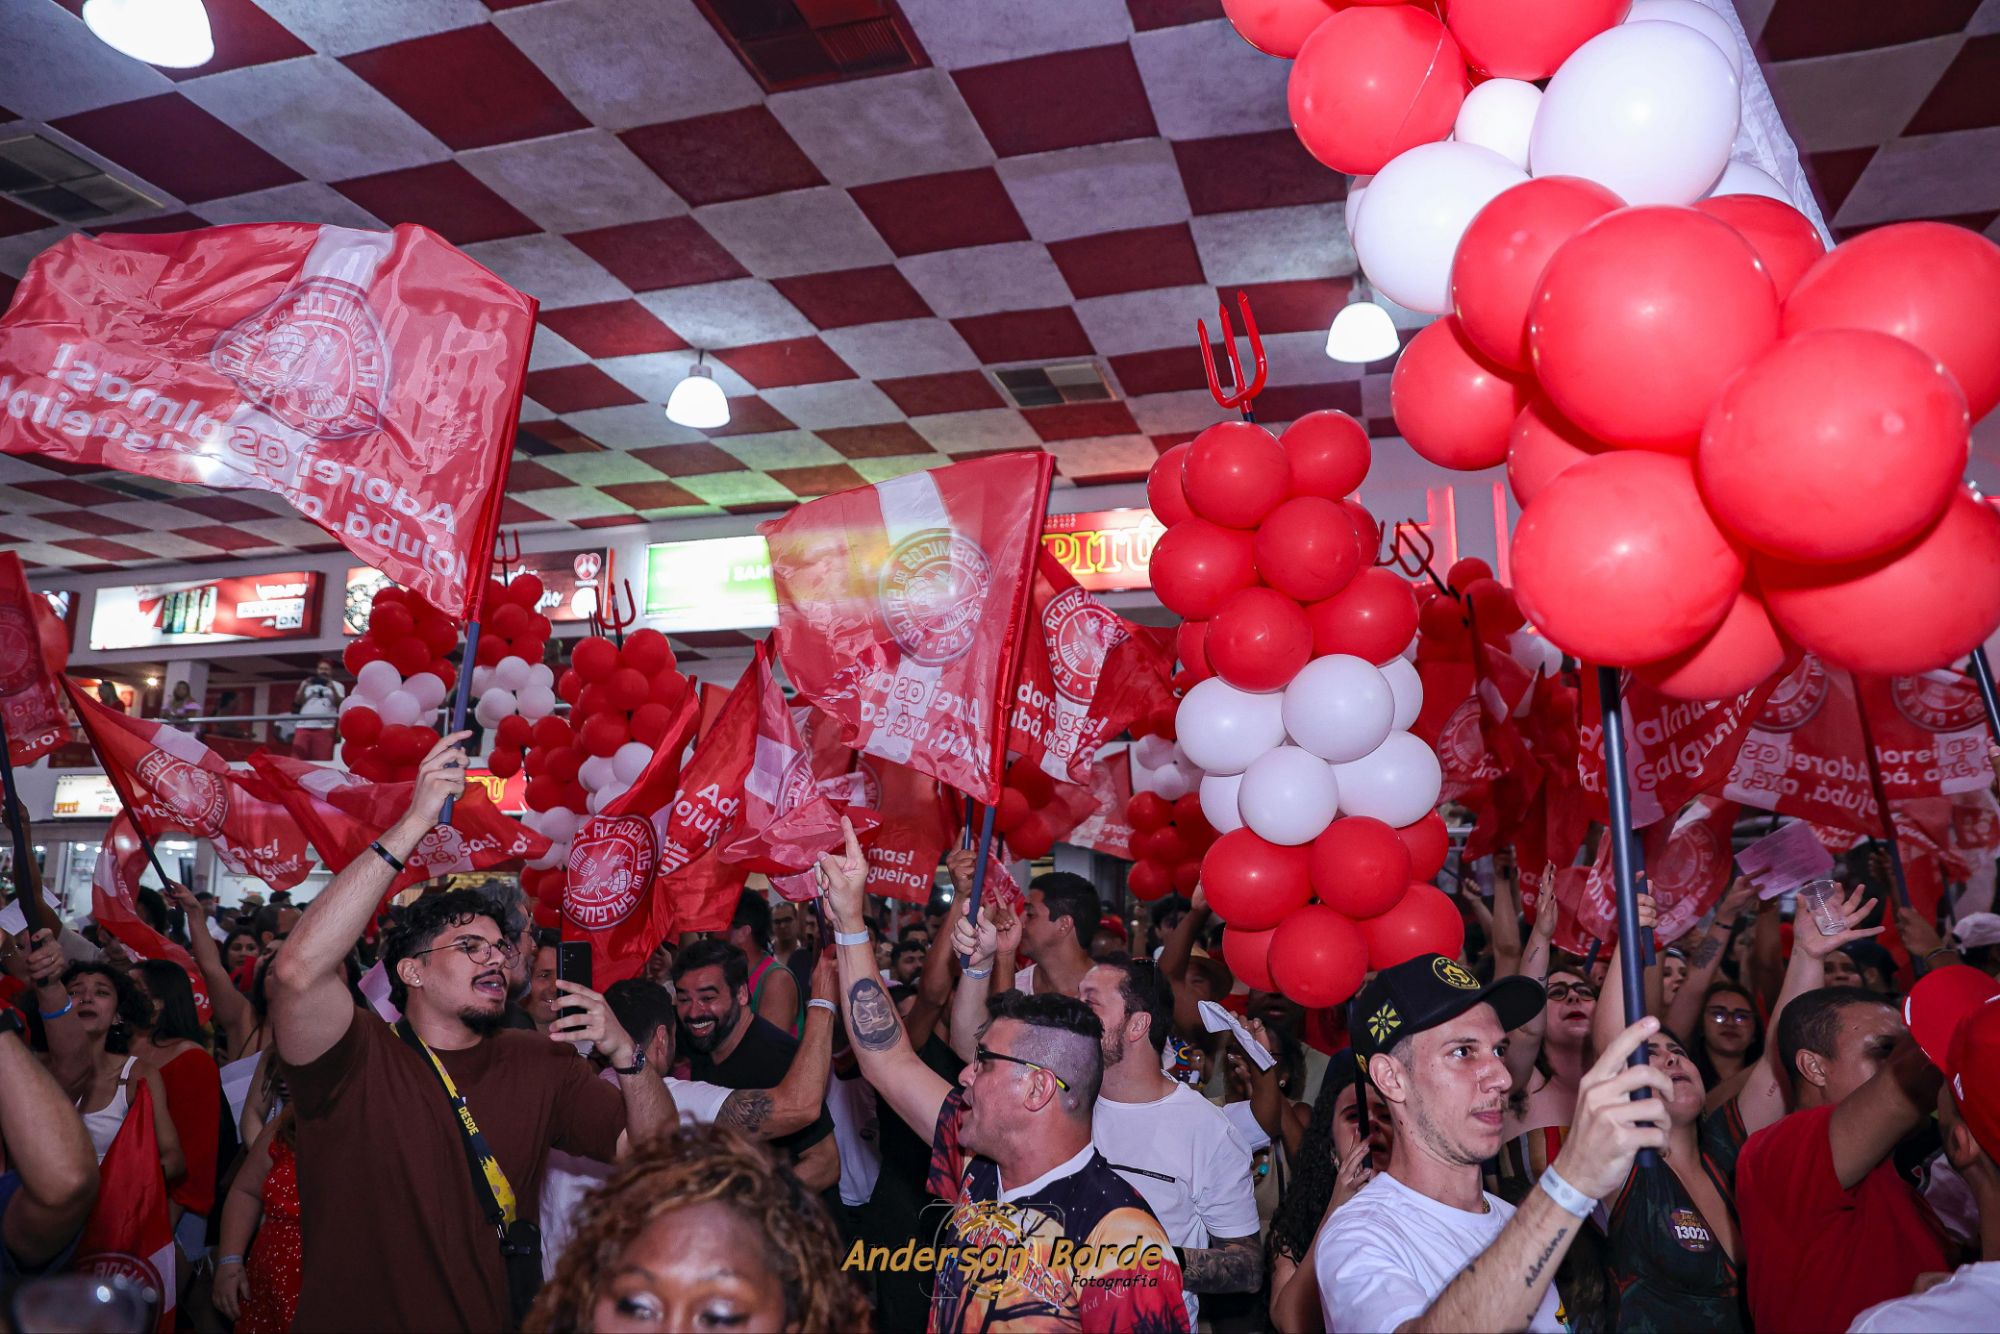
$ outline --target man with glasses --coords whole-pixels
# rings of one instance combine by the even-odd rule
[[[864,1077],[905,1122],[934,1143],[930,1187],[949,1207],[935,1231],[912,1239],[933,1252],[934,1280],[930,1327],[934,1332],[991,1328],[1188,1329],[1181,1270],[1167,1236],[1141,1196],[1116,1173],[1092,1144],[1093,1114],[1102,1077],[1102,1025],[1086,1004],[1070,996],[1009,991],[995,996],[972,1059],[955,1088],[916,1057],[878,973],[863,908],[867,863],[849,826],[844,854],[823,858],[819,869],[835,934],[847,1029]],[[962,985],[983,989],[992,965],[991,953],[970,960]]]
[[[494,1330],[516,1326],[523,1286],[531,1292],[541,1273],[533,1226],[549,1150],[606,1161],[675,1121],[672,1098],[598,994],[569,981],[555,982],[567,1011],[545,1034],[502,1029],[514,942],[492,900],[472,890],[420,898],[384,935],[381,955],[401,1021],[393,1028],[353,1005],[343,965],[405,859],[437,822],[445,800],[464,791],[463,731],[441,739],[420,765],[408,814],[344,869],[313,902],[269,968],[273,1028],[298,1118],[297,1153],[303,1231],[310,1238],[294,1330],[363,1329]],[[589,1040],[620,1077],[617,1088],[601,1081],[568,1043]]]

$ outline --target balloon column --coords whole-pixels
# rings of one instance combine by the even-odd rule
[[[1136,899],[1150,903],[1171,894],[1191,895],[1199,882],[1203,855],[1216,840],[1218,834],[1203,813],[1199,796],[1191,791],[1170,802],[1157,791],[1138,791],[1127,804],[1125,816],[1133,831],[1133,850],[1138,860],[1128,875],[1127,884]]]
[[[367,631],[346,648],[342,659],[357,683],[341,706],[337,727],[342,743],[340,759],[350,771],[376,783],[412,779],[419,763],[439,738],[438,712],[456,680],[456,669],[448,657],[459,641],[456,624],[414,592],[392,585],[379,588],[373,596]]]
[[[1193,804],[1143,792],[1129,808],[1144,859],[1133,875],[1148,893],[1185,878],[1185,868],[1167,870],[1172,857],[1190,855],[1178,826],[1198,813],[1220,834],[1201,859],[1199,876],[1210,904],[1226,924],[1225,958],[1245,981],[1315,1007],[1339,1004],[1357,989],[1366,971],[1433,947],[1456,954],[1463,926],[1450,902],[1427,885],[1413,887],[1416,842],[1428,865],[1441,774],[1434,754],[1408,730],[1421,708],[1421,685],[1403,653],[1417,630],[1418,604],[1409,584],[1374,563],[1380,533],[1373,517],[1351,498],[1372,461],[1366,434],[1347,414],[1323,410],[1299,419],[1279,438],[1249,421],[1221,423],[1162,455],[1148,479],[1149,501],[1167,527],[1152,555],[1151,578],[1162,603],[1183,617],[1178,647],[1189,688],[1176,715],[1177,753],[1202,774]]]

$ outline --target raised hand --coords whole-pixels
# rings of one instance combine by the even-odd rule
[[[1754,878],[1750,876],[1737,876],[1732,881],[1719,903],[1716,914],[1716,921],[1727,925],[1739,918],[1755,899],[1759,888]]]
[[[1858,924],[1871,915],[1878,901],[1870,898],[1864,886],[1856,886],[1833,904],[1833,910],[1849,924],[1848,929],[1830,937],[1820,932],[1812,913],[1803,910],[1796,913],[1794,920],[1794,948],[1803,950],[1811,957],[1822,960],[1843,945],[1882,934],[1884,927],[1860,928]]]
[[[955,901],[962,901],[970,892],[977,866],[977,851],[973,848],[957,848],[948,853],[945,859],[945,866],[955,890]]]
[[[1339,1164],[1330,1210],[1336,1210],[1361,1190],[1375,1174],[1371,1142],[1365,1138],[1348,1152]]]
[[[999,933],[987,908],[982,904],[976,923],[961,914],[953,925],[952,948],[954,954],[965,961],[966,968],[983,970],[989,967],[999,948]]]
[[[817,958],[810,982],[810,998],[827,1000],[839,1004],[839,976],[837,960],[833,951],[829,950]]]
[[[1929,919],[1912,907],[1901,907],[1896,910],[1895,919],[1899,936],[1908,952],[1914,957],[1921,959],[1946,947],[1946,944]]]
[[[818,880],[834,913],[836,924],[844,931],[860,930],[864,917],[864,889],[867,877],[868,866],[850,820],[843,816],[842,825],[845,844],[844,852],[823,854],[816,867]]]
[[[446,800],[462,795],[465,789],[467,756],[462,743],[471,736],[471,731],[458,731],[444,736],[434,745],[419,765],[410,808],[410,817],[420,819],[427,825],[435,825]]]
[[[1660,1030],[1659,1020],[1649,1015],[1622,1030],[1580,1081],[1570,1131],[1554,1166],[1561,1178],[1595,1199],[1605,1199],[1625,1182],[1638,1152],[1645,1148],[1662,1149],[1666,1144],[1669,1114],[1664,1100],[1672,1090],[1668,1077],[1652,1065],[1626,1066],[1630,1054]],[[1654,1096],[1634,1102],[1631,1093],[1645,1088]]]
[[[610,1010],[602,995],[579,983],[559,978],[555,985],[565,1003],[559,1006],[556,1020],[549,1030],[550,1039],[575,1043],[587,1041],[613,1066],[630,1067],[636,1045]]]

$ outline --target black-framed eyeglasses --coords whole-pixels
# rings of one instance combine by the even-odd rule
[[[1726,1009],[1719,1007],[1712,1007],[1706,1012],[1709,1022],[1718,1024],[1747,1025],[1754,1022],[1755,1016],[1752,1011],[1741,1009]]]
[[[1052,1069],[1043,1064],[1008,1054],[994,1052],[980,1044],[975,1050],[975,1062],[982,1064],[993,1061],[1007,1062],[1020,1065],[1049,1074],[1059,1088],[1066,1092],[1070,1090],[1068,1083]]]
[[[1596,999],[1598,993],[1596,988],[1585,983],[1569,983],[1558,982],[1547,985],[1546,994],[1549,1000],[1561,1002],[1571,999],[1584,1000]]]
[[[508,939],[492,940],[476,937],[462,937],[450,942],[411,953],[413,957],[449,949],[458,951],[475,964],[484,963],[496,956],[502,960],[512,959],[516,952],[515,944]]]

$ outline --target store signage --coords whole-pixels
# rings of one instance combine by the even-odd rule
[[[1044,527],[1043,543],[1085,590],[1114,591],[1150,588],[1148,565],[1153,548],[1165,530],[1148,509],[1119,509],[1047,516]]]
[[[318,634],[320,575],[315,572],[286,572],[200,581],[102,588],[97,593],[91,621],[90,647],[97,650],[257,640],[312,638]]]
[[[644,611],[651,624],[668,633],[725,629],[766,628],[777,624],[776,598],[767,544],[761,536],[753,534],[737,537],[655,544],[648,548]]]
[[[509,582],[523,574],[533,573],[541,580],[544,590],[536,609],[553,623],[584,622],[595,612],[607,562],[607,552],[603,548],[583,550],[569,549],[525,552],[513,563],[504,581]],[[365,633],[375,591],[391,583],[385,575],[370,566],[355,566],[348,569],[343,607],[343,631],[351,637]],[[494,578],[502,575],[496,564]]]
[[[114,786],[104,774],[69,774],[57,776],[52,814],[56,818],[110,818],[119,814],[122,808]]]
[[[482,785],[498,810],[505,814],[518,816],[526,811],[525,792],[528,779],[524,772],[517,771],[512,778],[502,779],[486,768],[466,770],[466,780]]]

